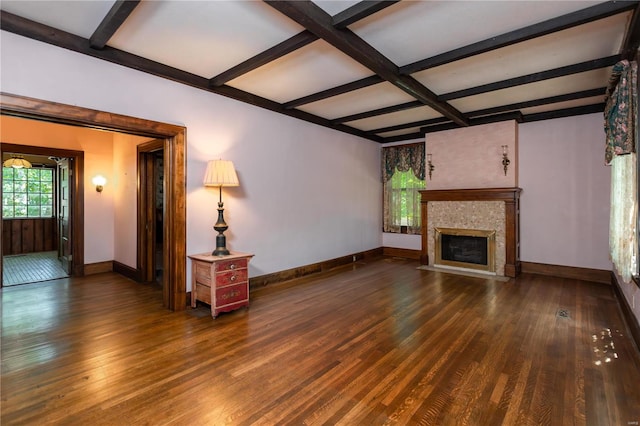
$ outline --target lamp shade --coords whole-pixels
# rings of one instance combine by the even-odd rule
[[[21,156],[13,156],[13,157],[3,162],[3,167],[22,168],[31,168],[32,164]]]
[[[232,161],[226,160],[212,160],[208,162],[203,184],[208,187],[237,186],[239,186],[238,178]]]

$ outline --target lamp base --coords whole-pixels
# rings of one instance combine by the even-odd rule
[[[219,234],[216,237],[216,248],[212,253],[213,256],[222,256],[229,255],[230,251],[226,248],[226,238],[222,231],[218,230]],[[227,229],[225,225],[225,230]]]

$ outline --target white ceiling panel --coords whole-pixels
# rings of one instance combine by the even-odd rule
[[[597,4],[600,2],[578,1],[408,1],[398,3],[354,24],[350,28],[356,33],[397,65],[401,66],[508,32]]]
[[[415,78],[437,94],[442,94],[542,71],[614,55],[619,51],[629,14],[620,14],[612,17],[503,48],[492,51],[414,74]]]
[[[441,114],[429,107],[424,106],[396,112],[344,123],[353,127],[364,130],[370,130],[378,128],[387,127],[396,125],[409,123],[441,117]]]
[[[607,81],[611,68],[605,68],[587,72],[533,83],[500,90],[450,101],[451,105],[463,112],[468,112],[531,100],[544,98],[558,95],[571,93],[601,87],[602,81]]]
[[[281,103],[370,76],[372,72],[345,54],[333,48],[321,39],[261,67],[227,83],[230,86],[274,100]],[[324,77],[318,79],[318,74]]]
[[[385,82],[371,86],[344,94],[301,106],[298,109],[326,118],[333,119],[362,112],[400,104],[402,103],[414,101],[415,99],[390,83]]]
[[[333,16],[339,13],[360,2],[360,0],[331,0],[327,1],[315,1],[314,3],[316,4],[326,12],[330,15]]]
[[[111,39],[108,44],[113,47],[208,78],[211,78],[302,31],[301,27],[261,1],[174,1],[142,1],[123,25]]]
[[[58,29],[89,39],[111,8],[115,1],[111,0],[73,1],[41,0],[37,1],[27,0],[1,0],[0,9]]]

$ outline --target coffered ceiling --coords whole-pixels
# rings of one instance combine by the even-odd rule
[[[604,94],[612,65],[621,59],[634,57],[639,41],[638,2],[546,1],[234,1],[147,0],[137,1],[59,1],[1,0],[1,29],[112,62],[294,117],[379,142],[391,142],[417,138],[428,132],[509,119],[523,122],[602,111]]]

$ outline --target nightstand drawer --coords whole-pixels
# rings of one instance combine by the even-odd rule
[[[216,283],[215,285],[217,288],[235,284],[246,283],[247,279],[247,269],[243,269],[239,270],[235,270],[226,272],[216,273]]]
[[[211,276],[211,265],[207,263],[201,262],[194,262],[195,268],[194,275],[195,273],[195,278],[199,280],[199,281],[203,281],[210,282]]]
[[[246,283],[236,285],[217,289],[216,290],[216,305],[221,306],[225,305],[230,304],[248,299],[248,287]]]
[[[247,259],[231,259],[233,260],[220,261],[215,264],[216,271],[218,272],[230,270],[247,269]]]

